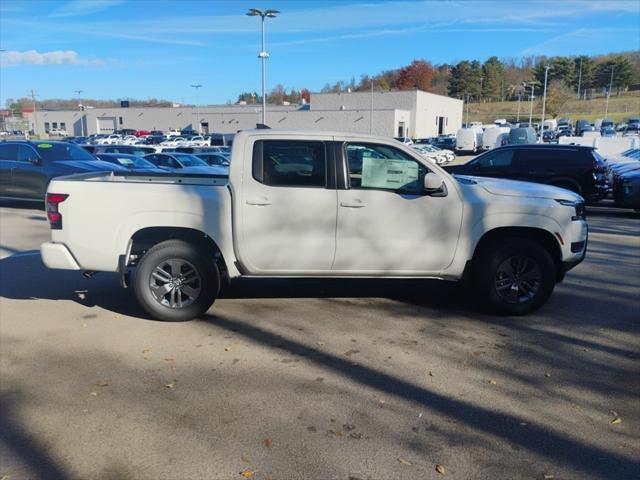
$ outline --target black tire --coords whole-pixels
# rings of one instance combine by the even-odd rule
[[[478,298],[482,303],[498,313],[508,315],[523,315],[534,311],[541,307],[548,299],[553,291],[556,281],[556,267],[550,253],[538,243],[524,238],[514,237],[507,237],[495,242],[480,252],[474,266],[474,282],[475,292]]]
[[[212,256],[207,252],[188,242],[180,240],[167,240],[152,247],[142,258],[135,272],[133,283],[134,292],[139,303],[145,311],[158,320],[175,322],[191,320],[200,316],[208,310],[218,296],[220,285],[220,275]]]

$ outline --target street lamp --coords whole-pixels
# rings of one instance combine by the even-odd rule
[[[543,140],[544,126],[544,122],[546,102],[547,83],[548,73],[550,66],[546,66],[545,69],[545,74],[544,85],[543,96],[542,111],[540,129],[540,137],[541,141]]]
[[[203,86],[200,84],[193,84],[190,86],[196,89],[196,113],[198,125],[198,132],[200,135],[201,131],[201,125],[199,111],[198,94],[198,90]]]
[[[262,21],[261,24],[261,30],[262,46],[261,51],[258,56],[261,60],[262,66],[262,125],[266,124],[266,93],[265,89],[266,79],[266,66],[265,62],[269,55],[265,49],[265,17],[274,18],[280,13],[278,10],[268,9],[264,11],[252,8],[245,14],[248,16],[260,16]]]
[[[78,103],[79,101],[78,107],[81,111],[83,110],[80,96],[83,92],[83,90],[74,90],[74,91],[78,96]],[[81,136],[84,136],[84,120],[82,116],[80,117],[81,127]]]

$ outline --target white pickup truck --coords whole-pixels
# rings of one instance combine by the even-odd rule
[[[83,174],[51,180],[47,196],[47,211],[53,238],[41,247],[42,260],[49,268],[119,272],[126,287],[130,279],[140,304],[154,318],[172,321],[188,320],[203,314],[213,303],[226,281],[238,277],[339,277],[432,278],[455,281],[469,279],[475,294],[502,314],[525,314],[543,305],[567,270],[583,260],[588,242],[583,199],[570,191],[550,186],[488,178],[454,177],[394,139],[343,133],[286,131],[262,129],[241,132],[235,135],[228,176],[112,173]]]

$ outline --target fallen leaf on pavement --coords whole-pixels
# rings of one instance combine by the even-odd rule
[[[231,350],[231,348],[229,347],[225,347],[224,350],[226,352],[230,352]]]
[[[172,383],[167,383],[169,384],[165,384],[165,387],[169,389],[173,389],[174,388],[174,384]]]
[[[163,359],[168,362],[173,362],[174,360],[174,358],[172,357],[168,357]]]
[[[545,373],[545,377],[551,377],[551,373]]]
[[[544,474],[544,477],[543,475],[544,480],[551,480],[555,479],[555,476],[551,474]]]
[[[616,425],[621,423],[622,421],[620,417],[617,417],[611,421],[611,425],[612,424]]]
[[[398,462],[404,465],[406,465],[411,466],[412,464],[411,462],[402,458],[397,458]]]
[[[430,371],[428,373],[429,376],[433,377],[433,373],[434,372]]]
[[[270,448],[272,443],[270,439],[269,438],[265,438],[267,439],[264,439],[263,443],[266,448]]]
[[[495,380],[491,379],[487,381],[489,382],[488,383],[492,385],[496,385],[498,383]]]
[[[438,463],[435,467],[435,469],[439,474],[444,475],[445,475],[445,468],[443,465],[439,464]]]
[[[146,348],[142,350],[142,354],[146,354],[150,352],[152,350],[148,348]]]
[[[97,392],[91,392],[90,395],[96,397],[98,395]]]
[[[247,469],[244,470],[240,472],[241,473],[239,474],[245,478],[250,478],[254,476],[255,472],[251,470]]]

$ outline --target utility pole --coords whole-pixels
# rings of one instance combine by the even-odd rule
[[[517,113],[517,117],[516,121],[519,123],[520,114],[521,100],[521,96],[522,92],[519,91],[518,94]]]
[[[545,114],[546,100],[547,84],[548,72],[550,68],[551,67],[547,66],[545,68],[545,78],[544,83],[542,111],[540,129],[540,139],[542,143],[543,138],[544,128],[544,122]]]
[[[36,102],[35,98],[38,94],[32,89],[31,88],[30,92],[32,100],[33,110],[33,128],[34,136],[37,135],[37,131],[36,110]]]
[[[606,117],[608,113],[609,100],[612,87],[614,71],[614,65],[612,64],[611,70],[611,74],[609,88],[607,94],[605,112],[604,116]]]
[[[78,102],[79,102],[78,107],[82,112],[84,109],[81,102],[82,102],[80,96],[83,92],[83,90],[76,90],[74,91],[78,96]],[[80,118],[81,126],[81,136],[84,136],[84,116],[83,114]]]
[[[580,100],[580,93],[581,83],[582,65],[582,61],[583,61],[582,57],[580,58],[579,75],[577,91],[577,99]]]
[[[196,89],[196,113],[198,125],[198,133],[201,134],[201,126],[199,110],[198,95],[198,90],[203,86],[200,84],[193,84],[190,86]]]
[[[530,128],[533,124],[532,123],[532,118],[534,97],[534,85],[536,85],[533,82],[529,85],[531,86],[530,105],[530,109],[529,124]]]
[[[469,127],[469,100],[470,96],[467,92],[466,110],[466,127]]]

